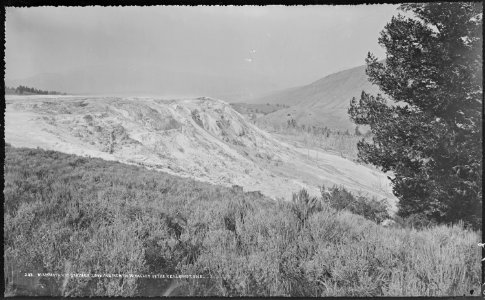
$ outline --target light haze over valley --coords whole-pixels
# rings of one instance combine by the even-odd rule
[[[240,100],[267,92],[308,84],[330,74],[364,64],[364,58],[369,50],[382,58],[385,52],[377,43],[377,34],[396,11],[396,5],[361,5],[357,6],[261,6],[137,7],[56,7],[6,8],[6,86],[27,85],[42,89],[57,90],[79,94],[117,94],[173,96],[208,96],[221,98],[227,101]]]

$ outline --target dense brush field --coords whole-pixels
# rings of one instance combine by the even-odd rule
[[[187,279],[174,295],[342,296],[409,296],[468,295],[470,290],[478,291],[480,287],[480,249],[477,245],[481,233],[466,230],[459,224],[451,226],[430,226],[418,229],[397,225],[386,227],[379,225],[379,203],[371,203],[372,211],[361,217],[336,204],[341,199],[354,199],[335,187],[318,199],[310,199],[304,191],[296,193],[292,202],[275,202],[256,193],[244,193],[241,189],[220,187],[130,165],[36,149],[14,148],[7,145],[5,149],[4,255],[7,282],[6,295],[23,295],[112,296],[161,295],[169,283],[155,279],[99,278],[73,278],[69,280],[46,278],[31,282],[22,275],[26,272],[66,273],[155,274],[186,274],[203,275],[208,279]],[[354,213],[367,210],[355,208]]]
[[[291,144],[297,142],[304,147],[310,147],[324,150],[324,151],[336,154],[353,161],[358,162],[358,154],[357,143],[363,139],[367,141],[371,141],[373,137],[369,134],[363,135],[361,134],[357,135],[353,132],[346,131],[342,132],[325,128],[317,128],[317,130],[312,130],[312,128],[307,128],[299,126],[294,127],[290,127],[284,124],[282,125],[273,125],[259,121],[258,126],[264,130],[270,131],[278,136],[278,138]]]

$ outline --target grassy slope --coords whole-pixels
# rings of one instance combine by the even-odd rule
[[[371,141],[371,136],[355,135],[355,131],[349,131],[348,135],[344,132],[334,132],[328,129],[318,128],[315,130],[303,129],[300,127],[294,128],[283,125],[279,126],[274,126],[266,124],[258,124],[256,121],[256,125],[265,130],[271,132],[279,140],[294,145],[300,145],[300,147],[321,149],[326,152],[336,154],[353,161],[359,163],[357,143],[363,139],[367,141]]]
[[[47,151],[6,146],[4,205],[4,243],[7,268],[27,272],[65,273],[66,269],[74,273],[148,274],[197,274],[212,278],[187,281],[178,291],[178,295],[305,295],[309,296],[446,295],[462,295],[473,289],[478,290],[480,279],[480,250],[477,245],[479,234],[456,227],[441,226],[418,231],[412,229],[386,228],[346,211],[338,212],[327,206],[311,215],[301,224],[290,204],[271,201],[257,194],[198,182],[119,163]],[[120,278],[75,278],[68,281],[40,279],[45,288],[25,288],[30,282],[18,278],[7,289],[8,294],[116,295],[129,296],[148,293],[151,289],[148,280]],[[157,282],[154,294],[161,293],[166,286]]]

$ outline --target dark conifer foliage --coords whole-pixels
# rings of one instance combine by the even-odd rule
[[[379,42],[387,51],[385,62],[380,62],[370,52],[366,60],[369,80],[378,85],[385,95],[373,96],[363,92],[360,100],[352,99],[349,111],[352,120],[359,125],[369,125],[374,136],[373,142],[361,141],[358,146],[360,159],[394,173],[393,183],[395,195],[400,199],[399,213],[402,217],[422,212],[431,220],[442,222],[454,222],[461,220],[477,229],[481,225],[482,169],[482,116],[482,3],[448,2],[444,3],[417,3],[401,5],[400,10],[411,16],[394,16],[381,33]]]
[[[64,94],[59,92],[54,91],[50,91],[42,90],[31,87],[21,85],[14,89],[16,94],[22,94],[20,95],[27,94],[46,95],[59,95]]]

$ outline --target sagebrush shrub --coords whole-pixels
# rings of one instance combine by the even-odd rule
[[[322,199],[335,209],[342,210],[346,209],[355,214],[361,215],[362,216],[377,223],[382,223],[385,219],[390,219],[389,208],[386,199],[378,200],[375,198],[369,198],[359,195],[355,196],[344,188],[335,186],[327,190],[322,185],[321,189]]]
[[[129,165],[92,158],[84,158],[52,151],[13,148],[7,145],[5,149],[4,253],[6,262],[14,262],[16,271],[64,273],[69,264],[71,273],[160,274],[186,274],[203,275],[203,279],[181,280],[182,285],[173,294],[184,296],[427,296],[462,295],[480,286],[480,250],[477,246],[480,234],[457,225],[416,228],[384,227],[366,219],[380,211],[367,203],[370,213],[356,205],[362,216],[341,207],[353,207],[350,200],[362,201],[346,192],[335,192],[335,208],[326,200],[311,198],[305,190],[296,193],[293,202],[274,201],[256,193],[245,193],[241,190],[211,185]],[[127,278],[72,278],[68,280],[43,278],[44,291],[21,283],[17,276],[7,274],[9,278],[6,295],[98,296],[160,296],[171,283],[158,280]]]

